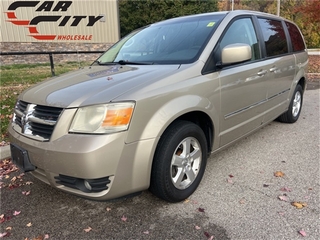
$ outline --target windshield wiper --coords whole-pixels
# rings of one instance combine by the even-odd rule
[[[120,60],[117,62],[121,65],[125,65],[129,64],[134,65],[152,65],[155,63],[151,62],[134,62],[122,60]]]
[[[117,65],[115,64],[125,65],[129,64],[134,65],[152,65],[155,63],[151,62],[133,62],[129,61],[121,60],[117,62],[101,62],[97,60],[95,61],[90,65],[98,64],[99,65]]]

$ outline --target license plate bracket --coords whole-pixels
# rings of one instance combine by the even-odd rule
[[[24,172],[32,171],[36,169],[36,168],[30,161],[27,150],[24,149],[16,145],[11,143],[10,146],[12,162]]]

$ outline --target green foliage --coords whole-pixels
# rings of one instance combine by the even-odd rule
[[[119,0],[120,25],[122,37],[126,35],[133,30],[155,22],[175,17],[186,15],[209,12],[217,11],[217,0],[143,0],[139,1],[125,0]]]
[[[303,34],[308,48],[320,48],[320,0],[280,0],[280,16],[290,20],[296,23],[299,27]],[[270,13],[276,15],[277,13],[277,0],[234,0],[234,10],[242,9],[258,11]],[[231,5],[230,0],[221,0],[218,2],[219,10],[231,10]]]
[[[319,48],[320,46],[320,4],[319,0],[315,1],[308,1],[296,0],[300,4],[296,4],[293,8],[293,15],[296,17],[292,20],[297,23],[301,30],[305,38],[308,48]]]

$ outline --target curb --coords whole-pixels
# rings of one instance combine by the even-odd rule
[[[308,54],[309,55],[320,55],[320,49],[309,49],[307,50]]]
[[[11,155],[10,146],[8,145],[6,146],[4,146],[0,147],[0,160],[6,159],[11,157]]]

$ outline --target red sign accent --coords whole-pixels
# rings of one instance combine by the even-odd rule
[[[16,20],[17,18],[15,14],[15,12],[4,12],[6,13],[9,20],[5,20],[8,22],[10,22],[16,25],[29,25],[30,21],[31,20]]]
[[[7,17],[10,19],[11,18],[15,19],[18,17],[15,16],[15,12],[4,12],[7,13]]]
[[[56,37],[56,35],[27,35],[30,36],[38,40],[54,40]]]
[[[30,34],[35,34],[39,33],[36,28],[37,27],[28,27],[29,29]]]
[[[29,22],[31,21],[27,20],[7,20],[5,21],[10,22],[16,25],[21,25],[19,26],[24,25],[29,25]]]

